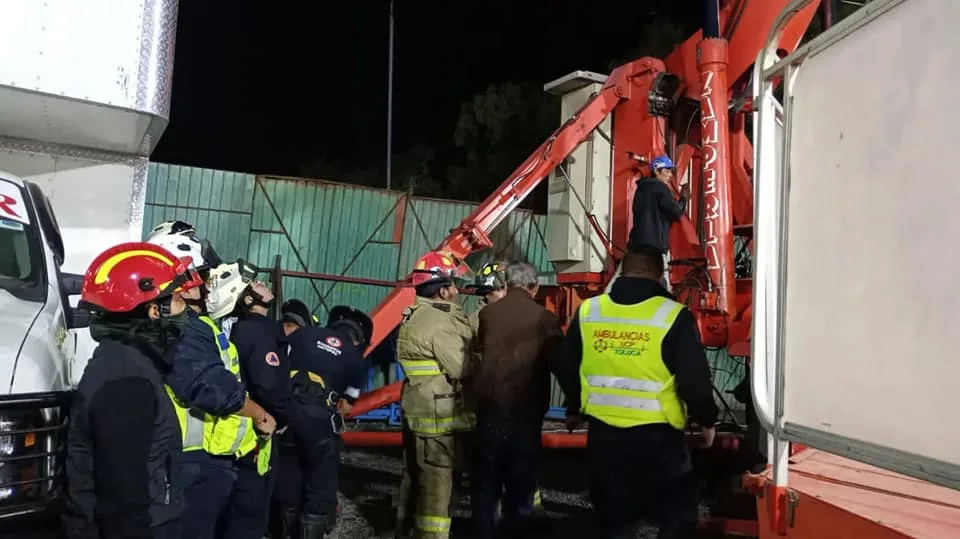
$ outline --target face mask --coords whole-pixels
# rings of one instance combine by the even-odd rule
[[[158,319],[145,320],[131,328],[131,332],[149,344],[162,354],[165,354],[167,350],[182,339],[189,319],[187,309],[180,313],[181,314],[162,317]]]
[[[189,321],[189,314],[186,309],[179,314],[163,317],[156,321],[159,327],[161,339],[161,346],[167,347],[181,340],[185,332],[185,329]]]

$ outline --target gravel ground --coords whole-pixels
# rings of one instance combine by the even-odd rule
[[[399,448],[371,448],[367,449],[350,449],[344,452],[342,457],[340,499],[341,513],[335,532],[329,537],[339,539],[392,538],[394,518],[393,501],[398,491],[402,470]],[[541,489],[545,510],[536,517],[534,537],[553,538],[578,538],[593,537],[592,513],[588,499],[586,477],[577,467],[583,462],[583,453],[579,450],[556,450],[545,452],[541,472]],[[7,539],[55,539],[55,533],[34,528],[15,533],[4,530],[0,531],[0,537]],[[464,506],[454,514],[453,537],[470,538],[469,512]],[[655,537],[656,528],[648,525],[637,538]]]
[[[402,472],[402,463],[398,449],[352,449],[344,452],[342,459],[340,496],[341,514],[335,533],[331,537],[338,539],[368,538],[389,539],[393,537],[394,511],[393,500],[397,494]],[[583,452],[576,450],[553,450],[545,453],[540,476],[544,510],[536,516],[535,527],[535,538],[594,538],[591,507],[589,502],[586,477],[577,467],[583,462]],[[470,538],[469,512],[464,506],[454,514],[452,533],[455,538]],[[637,538],[656,538],[656,526],[645,526]]]

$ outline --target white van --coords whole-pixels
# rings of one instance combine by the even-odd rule
[[[64,248],[58,224],[48,199],[37,185],[0,171],[0,522],[45,511],[58,499],[62,485],[63,452],[66,438],[66,408],[69,404],[71,379],[80,375],[72,372],[77,340],[73,328],[86,327],[88,315],[71,308],[68,297],[80,293],[82,275],[61,273],[60,268],[64,259]]]

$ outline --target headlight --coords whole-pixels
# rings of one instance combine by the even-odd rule
[[[40,501],[46,498],[54,487],[53,479],[56,471],[63,466],[55,456],[58,448],[60,413],[55,407],[29,410],[12,410],[0,412],[0,505],[17,505]]]

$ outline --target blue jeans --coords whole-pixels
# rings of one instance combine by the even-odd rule
[[[472,509],[475,535],[480,539],[498,537],[522,537],[532,511],[531,494],[536,489],[539,452],[541,448],[541,421],[503,419],[481,414],[478,418],[472,480]],[[495,518],[496,504],[502,498],[501,510],[502,520],[498,534]]]

